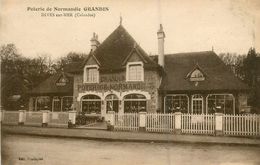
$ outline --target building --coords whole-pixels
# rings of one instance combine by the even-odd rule
[[[98,36],[94,33],[91,42],[91,51],[84,61],[80,63],[73,63],[65,67],[63,72],[53,75],[30,92],[31,97],[29,103],[29,110],[36,110],[47,109],[53,111],[66,111],[72,109],[89,114],[99,114],[103,116],[110,110],[121,113],[136,112],[144,111],[150,113],[160,112],[165,113],[180,111],[186,113],[212,113],[217,111],[221,111],[225,113],[239,113],[247,103],[247,95],[248,87],[234,76],[231,70],[228,69],[214,51],[196,52],[172,54],[164,54],[164,44],[165,34],[161,24],[157,33],[158,41],[158,55],[150,56],[141,48],[121,24],[101,43],[98,40]]]

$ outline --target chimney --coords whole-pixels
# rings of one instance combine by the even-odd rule
[[[163,30],[162,24],[160,24],[160,28],[157,33],[158,41],[158,64],[163,67],[164,67],[164,42],[165,34]]]
[[[98,40],[98,35],[95,33],[93,33],[93,36],[90,41],[91,43],[91,50],[94,51],[95,51],[98,46],[99,46],[100,42]]]

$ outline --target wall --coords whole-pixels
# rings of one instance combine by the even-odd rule
[[[121,101],[125,95],[132,93],[137,93],[145,95],[147,99],[147,112],[155,112],[159,108],[158,97],[158,89],[160,84],[160,78],[157,72],[158,71],[146,70],[144,72],[144,81],[140,82],[126,82],[125,79],[126,71],[123,71],[111,73],[104,73],[100,72],[100,83],[90,84],[83,83],[83,73],[74,75],[74,104],[78,112],[81,110],[80,100],[83,95],[90,94],[94,94],[100,96],[103,101],[107,95],[112,94],[116,94]],[[102,102],[101,106],[102,112],[103,115],[106,111],[106,103]],[[119,106],[119,111],[123,113],[123,102],[122,100]]]

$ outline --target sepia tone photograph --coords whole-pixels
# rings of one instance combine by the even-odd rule
[[[260,165],[260,1],[256,0],[128,0],[121,1],[117,0],[55,0],[1,0],[0,5],[1,102],[0,106],[1,154],[1,165],[169,165]]]

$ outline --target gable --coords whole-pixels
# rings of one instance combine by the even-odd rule
[[[129,62],[140,62],[147,63],[147,61],[144,57],[138,50],[138,48],[136,48],[136,44],[135,43],[134,47],[127,57],[125,59],[123,63],[122,64],[122,65],[126,65],[128,61]]]
[[[97,65],[98,64],[94,57],[91,55],[86,62],[85,66],[86,65]]]
[[[127,61],[128,62],[133,62],[142,61],[142,60],[139,55],[135,52],[133,52]]]
[[[28,93],[33,94],[39,95],[56,94],[62,94],[71,95],[73,92],[73,76],[67,73],[57,73],[51,76],[41,83],[36,87],[29,91]],[[67,81],[64,85],[63,81],[64,82],[63,76],[64,77],[68,80]],[[61,81],[63,84],[58,85]]]
[[[204,81],[205,80],[205,76],[201,69],[198,67],[197,67],[191,71],[187,76],[187,77],[189,80],[190,81]]]
[[[95,58],[96,58],[98,63],[100,63],[100,68],[105,70],[122,69],[125,64],[125,62],[129,60],[130,56],[131,57],[131,61],[140,61],[139,57],[140,58],[144,61],[145,65],[151,67],[155,68],[159,66],[159,65],[152,61],[147,54],[137,43],[129,33],[124,29],[122,25],[121,25],[113,31],[98,47],[93,53]],[[138,54],[133,54],[133,58],[132,55],[133,52],[135,52]],[[140,57],[137,56],[140,55]]]
[[[63,73],[63,76],[62,74],[56,83],[56,86],[65,86],[69,81],[69,80]]]

